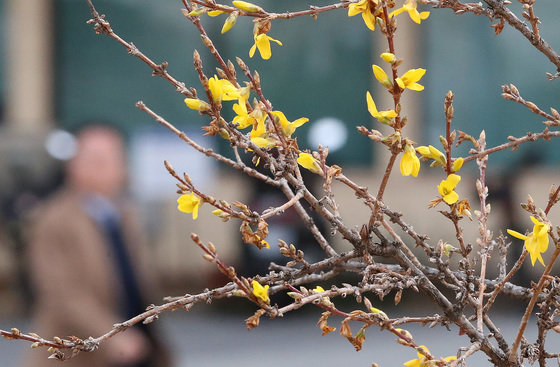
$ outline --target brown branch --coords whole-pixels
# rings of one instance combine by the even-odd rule
[[[352,3],[349,1],[323,6],[310,6],[310,10],[296,11],[291,11],[282,13],[266,12],[264,9],[260,12],[253,12],[251,13],[239,10],[239,9],[221,5],[219,4],[214,4],[201,0],[189,0],[192,2],[203,6],[213,10],[220,10],[226,13],[230,13],[236,11],[242,16],[261,18],[278,19],[291,19],[296,17],[308,15],[314,17],[323,12],[349,7],[347,6]]]
[[[136,57],[153,69],[152,76],[159,76],[165,79],[175,87],[178,93],[180,93],[190,98],[194,98],[193,92],[186,87],[185,83],[177,80],[168,73],[167,70],[168,63],[164,61],[160,64],[156,63],[138,49],[132,42],[128,43],[114,32],[109,23],[104,17],[105,16],[99,14],[95,8],[91,0],[86,0],[90,9],[93,19],[90,19],[87,23],[92,24],[97,34],[103,33],[116,41],[127,49],[128,53]]]
[[[485,150],[480,152],[472,151],[470,156],[464,158],[464,163],[465,163],[496,152],[510,148],[516,148],[523,143],[536,141],[540,139],[548,140],[549,138],[556,137],[560,137],[560,131],[551,131],[547,128],[540,133],[532,133],[530,132],[525,136],[518,138],[511,136],[507,138],[512,141]]]

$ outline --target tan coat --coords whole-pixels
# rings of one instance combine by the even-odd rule
[[[83,212],[79,194],[64,189],[48,201],[34,214],[28,251],[31,281],[35,296],[34,309],[35,318],[31,330],[48,339],[57,336],[64,338],[73,335],[84,339],[90,336],[97,337],[111,329],[113,324],[124,321],[119,313],[118,304],[121,285],[103,233],[92,219]],[[142,291],[150,287],[144,261],[143,265],[139,247],[141,240],[137,226],[132,220],[129,211],[124,210],[122,218],[125,238],[140,287]],[[81,366],[94,367],[108,367],[108,362],[105,344],[112,342],[108,340],[94,353],[83,353],[59,365],[65,367]],[[55,365],[57,361],[46,360],[49,354],[44,347],[28,353],[26,366],[33,367]],[[144,294],[147,304],[158,302]]]

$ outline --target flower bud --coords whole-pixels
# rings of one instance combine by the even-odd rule
[[[461,157],[456,159],[455,160],[453,163],[452,168],[454,172],[458,172],[462,166],[464,162],[464,159]]]
[[[263,10],[262,8],[254,4],[248,2],[235,0],[237,1],[233,1],[233,5],[239,9],[249,13],[253,13],[262,12]]]
[[[194,110],[201,111],[206,111],[210,109],[210,105],[208,103],[198,99],[192,98],[185,98],[184,102],[189,108]]]
[[[182,14],[187,15],[193,17],[197,17],[202,15],[207,12],[208,8],[204,7],[199,8],[195,9],[188,13],[185,10]],[[184,10],[186,9],[182,9]]]
[[[236,10],[235,12],[232,12],[226,19],[223,25],[221,32],[223,34],[229,31],[236,23],[239,14]]]
[[[382,59],[388,63],[393,63],[396,59],[395,55],[391,53],[385,52],[387,53],[382,53],[380,56]]]
[[[387,75],[384,71],[383,69],[376,65],[372,65],[373,71],[376,78],[382,85],[388,88],[392,87],[392,84]]]

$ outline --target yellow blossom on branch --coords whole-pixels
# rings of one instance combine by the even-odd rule
[[[300,118],[292,122],[288,121],[286,117],[283,112],[279,111],[272,111],[271,114],[277,118],[281,126],[282,130],[285,135],[289,137],[294,133],[296,129],[304,124],[310,120],[307,118]]]
[[[210,105],[206,102],[195,98],[185,98],[184,103],[191,109],[201,111],[206,111],[210,109]]]
[[[312,290],[316,293],[325,292],[325,291],[321,286],[317,286]]]
[[[417,350],[417,354],[418,358],[404,363],[404,366],[409,367],[427,367],[435,365],[435,361],[429,360],[427,359],[425,354],[422,353]],[[455,360],[456,360],[456,356],[451,356],[443,358],[445,362],[449,362]],[[418,347],[422,349],[426,352],[426,355],[430,353],[427,347],[422,345],[422,346]]]
[[[416,68],[418,69],[413,69],[409,70],[404,74],[400,77],[395,79],[400,88],[404,89],[406,88],[417,91],[422,91],[425,87],[417,83],[423,76],[426,72],[426,70],[421,68]]]
[[[265,285],[264,287],[258,282],[254,279],[252,282],[253,291],[253,295],[266,303],[269,303],[270,301],[268,293],[269,285]]]
[[[348,6],[348,16],[351,17],[361,13],[364,21],[366,25],[370,30],[375,31],[375,15],[374,17],[375,8],[371,9],[371,3],[377,6],[378,2],[377,0],[359,0],[359,1],[352,3]]]
[[[192,213],[193,220],[196,220],[198,216],[198,210],[203,200],[192,192],[190,194],[186,194],[181,196],[177,199],[178,206],[178,210],[185,213]]]
[[[460,182],[461,178],[459,175],[453,174],[449,174],[446,180],[441,181],[440,185],[438,186],[438,190],[443,199],[447,204],[451,205],[457,202],[459,198],[459,196],[454,190],[458,183]]]
[[[253,125],[253,128],[250,134],[250,138],[253,143],[262,148],[270,149],[276,146],[276,140],[270,138],[266,129],[266,114],[260,110],[256,110],[252,112],[258,111],[262,112],[260,118],[254,120],[257,121],[256,125]]]
[[[464,159],[461,157],[454,160],[452,165],[452,169],[454,172],[458,172],[462,166],[464,162]]]
[[[236,23],[239,13],[237,12],[232,12],[226,19],[226,20],[223,25],[221,32],[223,34],[229,31]]]
[[[427,146],[420,146],[416,148],[417,152],[421,154],[425,159],[432,159],[437,163],[433,166],[440,165],[445,165],[446,163],[446,158],[444,154],[436,148],[431,145]]]
[[[237,114],[232,121],[234,124],[238,124],[237,129],[244,129],[248,127],[253,125],[255,121],[254,117],[248,113],[247,108],[245,104],[243,98],[239,102],[233,105],[233,111]]]
[[[366,92],[366,98],[368,110],[372,116],[376,118],[379,122],[390,125],[391,119],[397,116],[397,113],[393,110],[382,111],[378,111],[371,95],[369,91]]]
[[[507,233],[517,238],[521,239],[525,241],[524,245],[530,255],[533,267],[537,259],[543,266],[545,265],[543,260],[541,254],[542,253],[546,252],[549,242],[548,232],[550,227],[549,225],[539,221],[536,217],[531,216],[530,219],[534,224],[533,231],[527,236],[513,230],[507,229]]]
[[[420,162],[417,156],[415,149],[409,144],[405,144],[405,150],[400,162],[400,171],[403,176],[408,176],[412,174],[415,178],[418,175],[420,167]]]
[[[252,58],[254,55],[257,48],[258,48],[260,54],[263,59],[266,60],[270,59],[271,55],[271,51],[270,42],[271,41],[275,42],[281,46],[282,46],[282,42],[273,38],[269,36],[264,33],[254,36],[254,44],[251,48],[248,55]]]
[[[236,0],[232,2],[235,7],[246,12],[251,13],[262,12],[263,10],[262,8],[254,4],[248,2]]]
[[[224,79],[220,79],[215,75],[208,80],[208,87],[211,93],[212,97],[214,101],[219,101],[226,100],[224,101],[240,99],[241,95],[239,88],[237,88],[228,80]]]
[[[210,12],[209,10],[207,14],[212,17],[215,17],[221,14],[224,14],[225,12],[221,10],[211,10]]]
[[[422,19],[423,21],[429,17],[430,12],[427,11],[419,13],[417,10],[417,0],[406,0],[405,4],[400,8],[390,13],[389,16],[390,18],[397,15],[407,11],[410,17],[415,23],[420,24]]]
[[[394,54],[393,53],[385,52],[380,55],[381,58],[388,63],[392,63],[395,62],[396,58]]]
[[[320,173],[321,171],[321,167],[320,167],[318,162],[317,161],[311,154],[301,152],[297,160],[298,164],[314,173]]]

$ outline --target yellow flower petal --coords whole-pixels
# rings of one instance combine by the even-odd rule
[[[386,87],[391,87],[392,85],[387,75],[383,69],[377,65],[372,65],[373,70],[375,78],[383,85]]]
[[[402,176],[408,176],[412,174],[415,178],[418,175],[420,167],[420,162],[413,147],[408,144],[405,147],[405,151],[401,159],[400,164],[400,168]]]
[[[297,160],[298,164],[314,173],[320,173],[321,169],[317,161],[311,154],[301,152]]]
[[[461,156],[460,158],[457,158],[454,162],[453,160],[452,169],[454,172],[458,172],[462,166],[464,162],[464,160]]]
[[[514,237],[515,237],[519,239],[526,240],[528,237],[518,232],[513,230],[507,229],[507,233]]]

